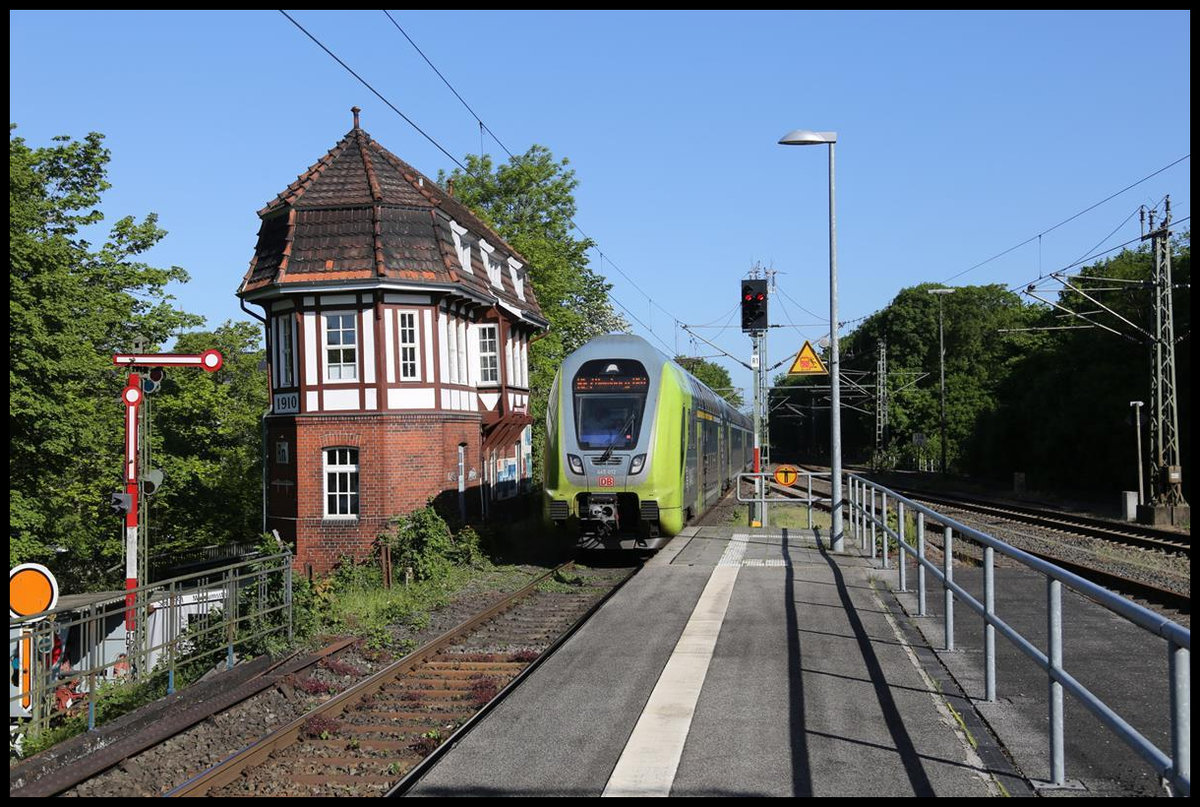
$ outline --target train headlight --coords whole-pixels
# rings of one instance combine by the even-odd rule
[[[569,454],[567,456],[569,466],[572,472],[580,475],[584,475],[584,467],[581,458],[575,455]]]
[[[633,457],[630,466],[629,474],[636,474],[641,472],[644,466],[646,458],[646,454],[640,454]]]

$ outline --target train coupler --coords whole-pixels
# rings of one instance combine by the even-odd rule
[[[581,517],[596,534],[603,535],[613,534],[619,531],[620,521],[616,494],[589,494],[586,503],[586,510],[581,513]]]

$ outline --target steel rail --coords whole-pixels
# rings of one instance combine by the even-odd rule
[[[999,515],[1007,519],[1104,539],[1143,549],[1186,554],[1190,558],[1190,536],[1144,527],[1116,525],[1096,518],[1056,512],[1048,512],[1022,506],[963,498],[947,494],[900,488],[890,488],[912,499],[953,506],[980,513]]]
[[[136,711],[95,732],[73,738],[48,750],[58,757],[53,768],[42,767],[35,778],[32,765],[51,765],[50,760],[34,756],[10,770],[10,782],[19,781],[22,776],[30,776],[29,781],[10,788],[10,796],[45,797],[57,795],[98,775],[120,763],[179,734],[215,714],[247,701],[282,678],[314,665],[352,644],[354,639],[343,639],[332,643],[321,650],[302,658],[295,652],[273,662],[263,657],[246,663],[263,665],[264,669],[253,672],[248,678],[212,697],[206,697],[194,704],[188,704],[189,692],[187,687],[148,708],[163,712],[161,717],[129,735],[116,737],[79,756],[73,756],[70,743],[83,744],[94,742],[97,735],[104,737],[139,719]]]
[[[394,663],[347,689],[273,733],[257,741],[165,794],[174,797],[205,796],[209,791],[236,781],[244,770],[263,763],[274,753],[297,742],[306,722],[316,716],[332,717],[340,714],[348,707],[379,690],[398,677],[412,670],[478,627],[506,611],[534,592],[538,586],[558,573],[572,566],[571,560],[539,576],[522,588],[466,621],[456,626]],[[441,745],[448,745],[459,736],[460,728]]]
[[[411,770],[387,793],[384,797],[399,797],[408,792],[437,762],[446,753],[465,737],[485,716],[514,690],[563,644],[609,599],[637,572],[637,566],[604,596],[595,603],[561,635],[492,699],[462,725],[444,742],[438,746]]]

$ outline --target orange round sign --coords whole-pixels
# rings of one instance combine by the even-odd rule
[[[779,465],[774,473],[774,479],[778,484],[791,487],[799,476],[798,468],[788,465]]]
[[[26,563],[10,569],[10,618],[18,618],[30,616],[54,608],[57,603],[59,593],[57,581],[51,572],[44,565],[33,563]]]

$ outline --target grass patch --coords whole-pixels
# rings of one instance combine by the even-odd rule
[[[809,530],[808,508],[804,505],[769,502],[767,506],[767,528],[780,528],[785,527],[791,530]],[[744,503],[737,506],[730,517],[728,523],[742,527],[749,527],[749,505]],[[819,529],[822,534],[827,534],[830,527],[830,515],[826,512],[813,507],[812,516],[813,529]]]
[[[572,593],[579,590],[585,583],[581,576],[559,569],[554,572],[553,576],[538,585],[538,590],[543,592]]]

